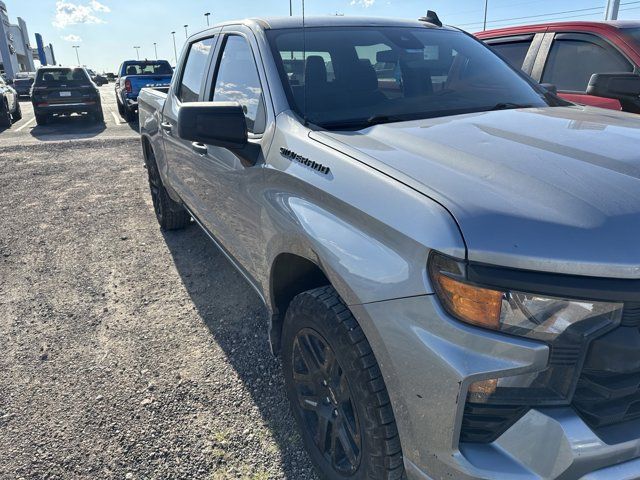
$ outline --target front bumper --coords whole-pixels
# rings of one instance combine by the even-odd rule
[[[459,444],[459,439],[467,387],[477,380],[541,371],[548,364],[549,348],[541,343],[499,334],[462,324],[446,315],[433,294],[425,296],[360,305],[351,307],[371,343],[386,381],[397,421],[409,479],[449,478],[464,479],[577,479],[640,478],[640,425],[623,424],[595,433],[570,406],[531,409],[495,441],[489,444]],[[623,476],[611,477],[621,472]]]

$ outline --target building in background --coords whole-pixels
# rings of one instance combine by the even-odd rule
[[[0,0],[0,70],[9,81],[14,78],[16,74],[20,72],[35,71],[36,67],[36,60],[42,65],[55,64],[55,57],[52,44],[45,46],[40,35],[36,34],[37,47],[33,48],[30,42],[26,22],[21,18],[17,17],[17,24],[10,23],[6,5],[2,0]]]

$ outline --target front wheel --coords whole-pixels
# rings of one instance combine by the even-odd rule
[[[332,287],[327,286],[301,293],[295,297],[287,311],[283,333],[283,368],[287,392],[295,418],[301,431],[303,442],[314,464],[325,479],[332,480],[352,479],[357,480],[395,480],[403,478],[404,468],[401,448],[395,420],[384,380],[369,343],[357,321]]]

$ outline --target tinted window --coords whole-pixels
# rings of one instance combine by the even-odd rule
[[[622,31],[639,49],[640,47],[640,27],[635,27],[637,28],[632,28],[622,29]]]
[[[213,101],[238,101],[244,109],[248,128],[252,133],[263,133],[265,124],[265,114],[262,90],[256,65],[250,46],[244,38],[239,36],[228,36],[219,65],[214,90]]]
[[[581,35],[574,38],[555,39],[547,60],[542,82],[556,85],[559,91],[586,92],[589,80],[594,73],[605,73],[628,72],[633,71],[633,66],[618,52],[612,47],[603,43],[591,35]]]
[[[36,84],[53,85],[87,84],[90,84],[90,80],[84,69],[78,68],[73,69],[65,68],[58,69],[53,69],[39,70],[36,77]]]
[[[522,68],[525,59],[531,45],[531,40],[526,41],[511,42],[497,43],[492,43],[491,48],[500,54],[513,66],[517,68]]]
[[[127,62],[122,69],[122,75],[169,75],[174,72],[168,62],[164,61],[155,62],[151,61],[142,61],[138,62]]]
[[[178,97],[183,102],[194,102],[198,100],[201,87],[207,66],[207,63],[211,49],[214,44],[214,38],[212,37],[197,42],[191,45],[182,76]]]
[[[308,30],[304,39],[301,29],[273,30],[266,32],[277,59],[282,60],[279,69],[292,107],[301,115],[326,128],[348,128],[348,124],[361,124],[374,117],[381,121],[395,121],[407,119],[425,118],[490,110],[494,108],[512,108],[516,105],[547,107],[547,102],[533,86],[509,67],[487,47],[459,31],[422,28],[375,27],[336,27]],[[294,76],[286,66],[291,52],[301,61]],[[306,47],[306,61],[301,62]]]

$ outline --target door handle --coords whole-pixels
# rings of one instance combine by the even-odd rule
[[[172,132],[172,124],[168,122],[163,122],[165,123],[161,123],[161,127],[166,133],[171,134]]]
[[[197,153],[201,155],[205,155],[209,152],[207,146],[201,143],[197,142],[193,142],[192,145],[192,149]]]

